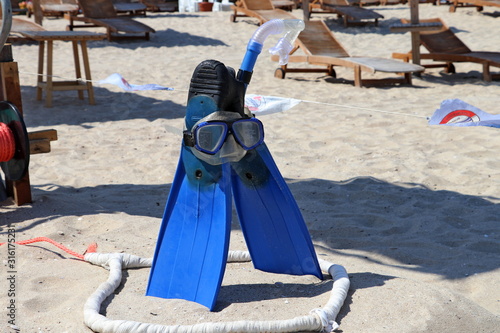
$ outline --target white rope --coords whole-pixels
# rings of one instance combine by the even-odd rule
[[[115,84],[106,82],[105,83],[101,82],[103,80],[90,80],[82,78],[67,77],[63,76],[56,75],[52,75],[36,73],[25,72],[19,71],[20,75],[21,74],[44,77],[48,77],[71,81],[76,81],[82,83],[92,83],[92,84],[100,86],[110,84]],[[163,90],[167,90],[171,92],[175,91],[176,92],[189,92],[189,90],[187,89],[176,89],[170,88],[172,89],[161,89]],[[125,90],[128,92],[136,92],[141,90]],[[152,90],[150,89],[144,89],[147,90]]]
[[[88,253],[84,256],[86,261],[109,269],[110,273],[106,282],[102,283],[88,299],[84,306],[84,322],[91,330],[101,333],[216,333],[243,332],[251,333],[264,332],[288,332],[309,331],[330,332],[339,327],[335,320],[347,295],[350,283],[347,273],[342,266],[332,264],[324,260],[320,260],[321,269],[331,275],[334,282],[329,300],[323,308],[312,310],[310,314],[286,320],[260,321],[240,321],[221,323],[207,323],[191,325],[175,325],[169,326],[131,321],[109,319],[99,313],[102,302],[118,288],[122,279],[122,269],[132,268],[151,267],[152,258],[142,258],[133,255],[121,253],[106,254],[98,253]],[[238,251],[229,251],[228,262],[250,261],[250,256],[248,252]]]
[[[38,73],[33,73],[20,71],[17,73],[22,74],[36,76],[47,77],[56,78],[66,80],[71,80],[81,82],[85,82],[83,83],[90,82],[96,84],[98,84],[98,81],[92,80],[88,80],[83,78],[67,77],[55,75],[42,74]]]
[[[301,102],[317,104],[347,108],[360,110],[376,112],[389,114],[409,116],[421,118],[429,118],[426,116],[424,116],[412,114],[402,113],[398,112],[381,110],[369,108],[354,106],[339,104],[330,103],[314,101],[306,100],[301,100]]]
[[[252,260],[248,251],[230,251],[228,255],[228,259],[227,262],[248,262]]]
[[[389,114],[403,116],[408,116],[428,119],[428,117],[426,116],[417,115],[391,111],[381,110],[363,107],[347,105],[315,101],[298,99],[300,102],[316,104],[352,109],[374,112]],[[90,82],[96,85],[103,85],[98,81],[92,80],[88,80],[81,78],[69,78],[55,75],[51,75],[50,77],[67,80],[75,80],[79,82]],[[38,76],[43,76],[48,77],[49,75],[45,74],[34,73],[24,72],[18,72],[21,74],[31,75]],[[189,89],[174,89],[170,92],[189,92]]]

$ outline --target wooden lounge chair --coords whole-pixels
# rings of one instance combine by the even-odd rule
[[[344,26],[364,24],[373,20],[374,25],[378,25],[378,20],[384,17],[376,12],[375,11],[358,6],[350,5],[347,0],[314,0],[309,5],[310,11],[309,9],[310,14],[315,13],[336,13],[339,18],[343,18]]]
[[[25,7],[21,9],[18,1],[11,1],[12,14],[17,15],[25,14],[29,14],[29,9]]]
[[[293,1],[289,0],[272,0],[273,6],[278,9],[282,9],[286,11],[292,11],[292,10],[297,8],[297,4]]]
[[[178,10],[178,1],[166,0],[140,0],[142,4],[146,6],[148,11],[155,12],[174,12]]]
[[[63,17],[67,13],[73,15],[78,14],[79,10],[79,6],[76,0],[39,0],[38,3],[40,7],[39,9],[42,16],[47,17]],[[28,16],[32,16],[30,12]],[[37,4],[35,1],[35,5]]]
[[[475,7],[477,11],[481,11],[486,7],[490,6],[495,7],[500,7],[500,0],[452,0],[451,3],[449,10],[451,12],[455,12],[457,8],[470,7]]]
[[[455,67],[452,63],[461,62],[468,62],[481,64],[483,68],[483,80],[489,82],[500,77],[499,73],[493,76],[490,72],[490,67],[500,67],[500,52],[479,52],[471,51],[446,25],[440,18],[421,20],[419,22],[439,22],[443,27],[439,30],[420,32],[420,39],[421,43],[430,53],[420,53],[420,59],[428,59],[437,62],[445,62],[436,64],[426,64],[422,66],[429,68],[436,67],[446,67],[446,72],[455,73]],[[407,53],[393,53],[392,57],[409,62],[412,57],[411,52]],[[402,23],[409,23],[409,20],[402,19]]]
[[[112,0],[78,0],[82,11],[83,15],[67,15],[66,17],[69,21],[68,30],[72,30],[77,28],[102,27],[106,29],[108,41],[113,39],[111,38],[137,37],[144,38],[149,41],[150,33],[155,33],[154,29],[129,17],[122,16],[118,16],[113,4]],[[75,24],[75,22],[83,22],[83,24]]]
[[[144,4],[137,2],[133,2],[130,0],[112,0],[115,9],[118,15],[123,14],[121,15],[136,16],[146,16],[146,12],[147,8]]]
[[[348,0],[349,5],[354,5],[362,7],[369,6],[377,6],[381,5],[383,6],[390,5],[405,4],[409,1],[405,0]],[[419,2],[434,2],[438,0],[436,0],[419,0]]]
[[[20,31],[39,31],[46,30],[42,26],[30,20],[25,19],[14,16],[11,16],[12,22],[8,37],[7,42],[12,42],[20,40],[19,39],[25,40],[27,39],[17,33]],[[3,9],[0,5],[0,26],[2,23]],[[26,12],[22,13],[25,14]]]
[[[231,6],[233,13],[230,18],[231,22],[235,22],[237,17],[251,17],[255,18],[259,20],[259,24],[262,24],[272,19],[295,19],[297,18],[290,13],[281,9],[275,8],[271,0],[238,0],[235,4]]]
[[[7,42],[11,43],[33,41],[27,38],[20,33],[22,31],[45,31],[45,29],[40,25],[33,22],[29,20],[24,19],[15,17],[12,17],[12,24],[11,28]],[[1,9],[0,12],[1,15]]]
[[[10,32],[13,33],[17,33],[20,31],[43,31],[45,30],[42,26],[31,21],[20,18],[13,17],[12,20],[12,24]],[[1,15],[1,10],[0,13]]]
[[[282,66],[276,70],[275,77],[284,78],[287,72],[324,72],[336,77],[334,66],[340,66],[353,69],[354,73],[354,86],[359,87],[366,85],[376,85],[402,83],[411,85],[412,73],[423,72],[424,68],[420,66],[390,59],[371,57],[351,57],[331,32],[323,21],[307,21],[305,30],[301,32],[296,42],[296,45],[290,54],[289,63],[299,62],[323,66],[323,68],[291,68],[287,65]],[[379,72],[403,74],[403,77],[374,79],[362,79],[362,72],[373,74]],[[294,53],[300,48],[305,55],[295,55]],[[277,62],[278,58],[276,55],[271,58]]]

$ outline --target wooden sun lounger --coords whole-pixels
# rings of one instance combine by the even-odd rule
[[[235,5],[231,5],[231,9],[233,10],[233,14],[231,14],[230,21],[235,22],[237,17],[251,17],[255,18],[259,20],[259,24],[262,24],[272,19],[297,19],[291,13],[281,9],[276,9],[271,0],[238,0]]]
[[[347,0],[350,5],[354,5],[362,7],[369,6],[377,6],[381,5],[383,6],[388,5],[405,4],[409,1],[407,0]],[[420,2],[424,2],[422,1],[429,2],[434,2],[437,0],[420,0]]]
[[[451,3],[449,10],[451,12],[455,12],[457,8],[466,7],[476,7],[477,11],[481,11],[486,7],[490,6],[495,7],[500,7],[500,0],[452,0]]]
[[[289,0],[272,0],[272,3],[274,7],[278,9],[282,9],[286,11],[292,11],[292,10],[297,8],[297,4],[293,1]]]
[[[18,32],[23,31],[44,31],[45,29],[40,25],[28,20],[20,18],[14,17],[12,19],[12,24],[8,38],[6,42],[13,43],[31,41],[32,43],[32,39],[27,38]],[[1,9],[0,12],[1,15]],[[1,19],[0,22],[1,24]]]
[[[178,10],[178,1],[166,0],[141,0],[141,4],[142,3],[146,6],[148,11],[155,12],[174,12]]]
[[[323,68],[290,68],[287,64],[276,70],[275,77],[284,78],[287,72],[325,72],[335,77],[334,66],[348,67],[354,69],[354,83],[357,88],[368,84],[385,84],[404,83],[411,84],[411,74],[415,72],[422,72],[424,67],[390,59],[367,57],[351,57],[334,37],[330,30],[323,21],[307,21],[305,30],[301,32],[296,42],[296,46],[290,54],[289,62],[300,62],[323,66]],[[245,16],[257,18],[261,24],[273,19],[298,19],[290,13],[274,8],[270,0],[241,0],[233,9],[235,13],[230,16],[233,23],[237,16],[237,11],[243,12]],[[372,80],[362,79],[362,72],[373,73],[377,72],[398,73],[403,74],[404,78],[392,78]],[[298,49],[302,49],[306,55],[293,55]],[[272,56],[273,61],[278,61],[278,56]]]
[[[29,18],[31,16],[32,12],[30,12],[29,8],[26,8],[26,5],[24,8],[20,8],[19,3],[20,2],[14,1],[9,2],[11,3],[12,14],[17,15],[22,15],[26,14]]]
[[[305,30],[299,36],[296,42],[296,47],[291,53],[289,60],[290,63],[300,62],[305,63],[324,66],[323,68],[291,68],[287,65],[282,66],[276,70],[275,76],[279,78],[284,78],[287,72],[324,72],[336,77],[334,66],[338,66],[352,68],[354,72],[354,86],[359,87],[366,85],[376,85],[402,83],[405,84],[411,84],[412,73],[423,72],[424,68],[420,66],[390,59],[371,57],[351,57],[331,32],[323,21],[307,21]],[[363,72],[372,74],[378,72],[401,74],[404,77],[375,79],[370,80],[361,78]],[[295,51],[301,49],[305,55],[294,55]],[[277,62],[278,58],[276,55],[271,58]]]
[[[63,17],[65,13],[68,13],[76,15],[79,11],[79,6],[76,2],[67,1],[63,2],[62,0],[39,0],[40,8],[43,16]]]
[[[111,0],[78,0],[82,11],[83,15],[64,15],[69,21],[68,30],[72,30],[77,28],[102,27],[106,29],[108,41],[114,38],[135,38],[144,38],[149,41],[150,33],[155,33],[154,29],[129,17],[119,16],[118,15]],[[75,24],[75,22],[83,22],[83,24]]]
[[[19,18],[13,17],[12,20],[11,33],[16,33],[20,31],[43,31],[45,30],[42,26],[35,23],[31,21]]]
[[[144,4],[137,2],[133,2],[130,0],[112,0],[115,9],[117,13],[117,14],[121,14],[131,16],[146,16],[146,12],[147,8]]]
[[[343,18],[344,26],[364,24],[373,20],[374,25],[378,25],[378,20],[383,18],[383,16],[375,12],[375,11],[358,6],[350,5],[347,0],[314,0],[309,4],[310,14],[315,13],[336,13],[339,18]]]
[[[436,31],[426,31],[420,33],[421,44],[430,52],[420,54],[421,59],[427,59],[443,63],[435,63],[422,65],[427,68],[438,67],[446,67],[446,72],[455,73],[455,67],[452,63],[459,62],[468,62],[481,64],[483,68],[483,80],[489,82],[495,79],[500,78],[500,74],[491,74],[490,67],[500,67],[500,52],[479,52],[471,51],[446,25],[440,18],[419,21],[424,23],[437,22],[441,24],[442,28]],[[407,53],[393,53],[392,57],[409,62],[412,57],[411,52]],[[409,23],[409,21],[403,19],[402,23]]]

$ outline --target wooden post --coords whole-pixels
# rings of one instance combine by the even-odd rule
[[[410,0],[410,6],[411,16],[410,23],[401,23],[392,25],[390,28],[392,32],[411,32],[411,45],[412,49],[411,52],[412,62],[417,65],[421,65],[420,44],[420,35],[421,31],[433,31],[438,30],[442,28],[442,24],[438,22],[430,22],[420,23],[418,10],[419,0]],[[402,21],[407,22],[407,19]]]
[[[33,6],[34,20],[36,24],[42,25],[43,17],[43,13],[40,4],[40,0],[32,0]]]
[[[420,65],[420,31],[411,31],[412,51],[412,58],[414,64]],[[419,4],[419,0],[410,0],[410,4],[411,24],[414,25],[419,25],[419,13],[418,8]]]
[[[309,8],[309,0],[303,0],[302,3],[303,14],[303,18],[304,22],[310,21],[309,20],[310,13]]]
[[[21,91],[19,79],[17,63],[13,61],[12,52],[12,48],[10,44],[5,44],[0,54],[0,99],[14,104],[22,115],[23,111],[22,106]],[[6,180],[7,195],[13,197],[16,204],[19,205],[32,202],[29,174],[27,173],[20,181],[14,181]]]

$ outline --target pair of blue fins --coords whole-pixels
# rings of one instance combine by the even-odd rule
[[[299,208],[264,142],[263,125],[244,108],[244,99],[246,88],[252,73],[241,69],[236,76],[234,70],[215,60],[206,60],[198,65],[192,76],[188,98],[183,139],[179,162],[167,202],[158,238],[146,295],[167,298],[183,299],[196,302],[213,310],[222,281],[227,260],[230,234],[233,198],[244,237],[255,268],[267,272],[297,275],[314,275],[322,280],[322,274],[311,239]]]

